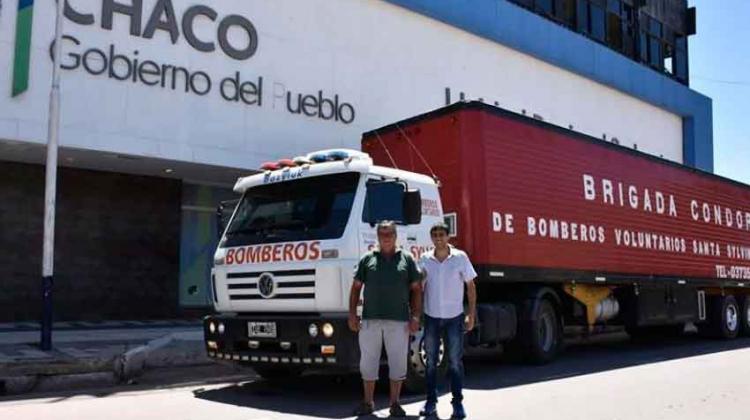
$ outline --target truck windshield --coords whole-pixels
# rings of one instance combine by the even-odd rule
[[[354,200],[360,173],[340,173],[259,186],[247,190],[227,230],[226,236],[221,246],[226,247],[264,243],[333,239],[341,237],[346,227]]]

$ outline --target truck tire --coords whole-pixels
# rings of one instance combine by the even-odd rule
[[[740,306],[740,332],[743,336],[750,337],[750,295],[748,295],[740,298],[741,305]]]
[[[410,393],[424,393],[426,386],[426,353],[424,347],[424,330],[420,329],[417,333],[410,337],[407,370],[407,377],[403,385],[406,391]],[[444,374],[447,369],[447,360],[445,357],[445,347],[442,337],[440,341],[438,364],[438,376]]]
[[[518,346],[519,344],[525,360],[530,363],[537,364],[545,364],[550,362],[555,359],[562,347],[563,335],[561,316],[555,305],[547,298],[543,298],[534,305],[531,316],[531,320],[520,323],[519,327]]]
[[[254,366],[253,368],[258,375],[270,382],[276,382],[290,380],[297,378],[302,374],[303,370],[299,368],[294,368],[278,366]]]
[[[707,321],[698,326],[701,335],[714,338],[725,339],[731,339],[736,338],[739,332],[742,317],[739,306],[734,296],[730,295],[724,296],[713,296],[707,299],[708,313]]]

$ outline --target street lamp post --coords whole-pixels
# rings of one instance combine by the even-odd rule
[[[52,349],[52,331],[53,317],[52,296],[54,269],[55,210],[56,201],[57,168],[60,119],[60,59],[62,51],[62,29],[65,0],[57,0],[56,5],[55,36],[52,85],[50,93],[48,123],[48,134],[46,168],[45,190],[44,227],[43,258],[42,265],[42,297],[41,350],[48,350]]]

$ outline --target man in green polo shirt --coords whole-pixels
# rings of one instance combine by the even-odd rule
[[[418,332],[422,299],[421,275],[411,254],[396,247],[396,226],[394,222],[385,221],[378,224],[377,233],[379,248],[367,253],[361,258],[356,271],[350,294],[349,326],[352,331],[359,332],[359,345],[361,354],[360,367],[364,385],[364,401],[354,414],[362,416],[371,414],[374,410],[373,398],[380,365],[381,348],[385,344],[389,368],[390,388],[390,413],[392,417],[402,417],[406,415],[399,402],[401,386],[407,374],[407,363],[409,344],[409,335]],[[364,298],[361,324],[356,311],[362,288],[364,286]]]

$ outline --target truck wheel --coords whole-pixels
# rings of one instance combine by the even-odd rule
[[[289,380],[299,377],[302,373],[302,369],[277,366],[254,366],[253,368],[258,375],[270,382],[275,382]]]
[[[407,371],[407,377],[404,383],[404,387],[407,392],[414,393],[424,393],[426,385],[426,353],[424,345],[424,330],[420,329],[416,334],[410,337]],[[438,356],[438,376],[442,375],[447,370],[447,361],[445,357],[445,347],[443,339],[441,337]]]
[[[726,296],[714,296],[707,300],[708,308],[708,318],[706,322],[699,325],[699,330],[702,335],[715,338],[730,339],[737,337],[739,331],[742,318],[739,306],[735,298],[731,294]]]
[[[529,362],[536,364],[544,364],[553,360],[557,355],[562,346],[563,337],[561,320],[560,315],[551,301],[547,299],[542,299],[536,306],[535,311],[532,315],[532,320],[521,324],[519,332],[520,344],[525,354],[525,359]]]
[[[741,321],[740,324],[740,333],[744,336],[750,336],[750,295],[741,298],[740,300],[742,304],[740,308],[740,316]]]

